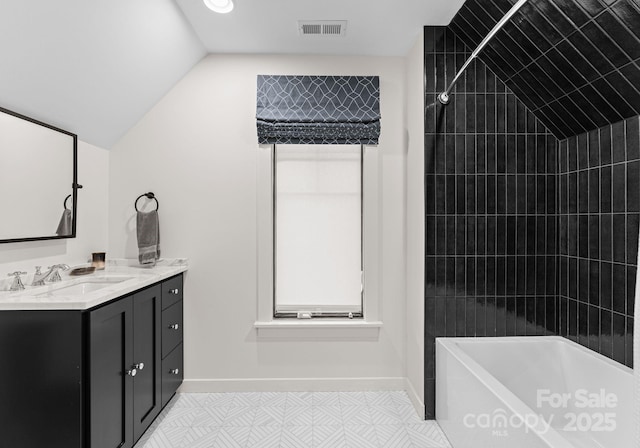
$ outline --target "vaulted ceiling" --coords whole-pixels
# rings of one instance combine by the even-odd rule
[[[112,0],[108,1],[78,0],[1,0],[0,7],[0,106],[78,134],[81,140],[108,149],[123,135],[207,53],[271,53],[404,55],[424,25],[447,25],[465,0],[236,0],[234,12],[220,16],[205,8],[201,0]],[[297,20],[348,20],[345,37],[322,38],[297,35]]]
[[[40,120],[78,134],[80,139],[108,149],[130,128],[188,71],[207,53],[205,49],[173,0],[121,0],[99,1],[75,0],[1,0],[0,7],[0,106]]]

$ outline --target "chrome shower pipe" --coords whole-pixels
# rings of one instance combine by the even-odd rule
[[[439,102],[445,105],[450,102],[450,93],[458,79],[460,78],[470,64],[478,55],[488,43],[495,35],[528,0],[519,0],[498,23],[494,27],[473,52],[462,67],[458,72],[446,90],[438,95]]]

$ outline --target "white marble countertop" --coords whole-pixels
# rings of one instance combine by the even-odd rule
[[[86,310],[145,287],[154,284],[188,270],[188,264],[186,259],[166,259],[159,260],[155,267],[141,267],[136,260],[109,260],[104,270],[96,270],[93,274],[78,276],[69,276],[68,272],[61,272],[62,282],[48,283],[44,286],[28,286],[25,281],[25,290],[13,292],[7,291],[0,291],[0,310]]]

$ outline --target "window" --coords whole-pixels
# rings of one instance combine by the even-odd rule
[[[363,317],[363,147],[354,145],[275,145],[273,164],[273,283],[274,317]]]

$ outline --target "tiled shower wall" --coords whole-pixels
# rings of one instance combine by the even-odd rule
[[[467,0],[450,27],[425,27],[426,137],[426,368],[425,400],[428,418],[434,418],[434,357],[432,341],[439,336],[481,336],[558,333],[631,367],[632,363],[633,309],[640,203],[640,86],[640,4],[635,0],[573,0],[529,1],[479,57],[489,66],[477,60],[455,87],[452,102],[445,110],[433,101],[470,54],[464,43],[474,48],[516,0]],[[537,118],[541,119],[561,141],[556,140]],[[474,161],[468,148],[475,148]]]
[[[640,205],[640,133],[639,118],[635,117],[561,141],[558,155],[559,179],[559,313],[558,333],[630,367],[634,358],[632,349],[634,304]]]
[[[425,398],[427,418],[435,418],[435,338],[441,336],[493,336],[554,334],[556,330],[557,193],[556,188],[557,140],[542,124],[482,62],[476,60],[457,84],[450,104],[445,107],[436,102],[436,95],[443,90],[470,54],[469,50],[447,27],[425,27],[425,78],[426,106],[425,117],[426,247]]]

